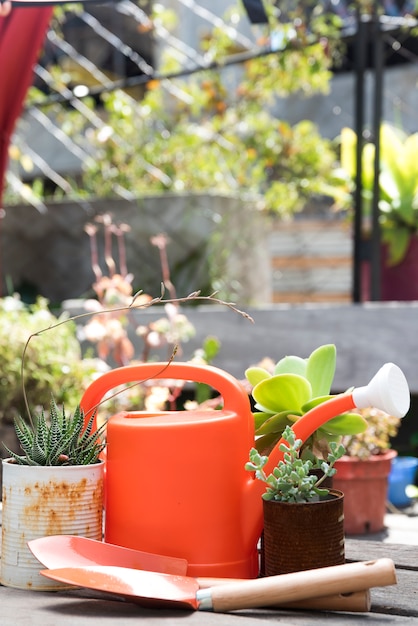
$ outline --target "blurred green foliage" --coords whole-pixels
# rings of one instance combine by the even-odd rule
[[[56,104],[47,108],[64,132],[95,156],[87,162],[80,179],[70,181],[74,197],[111,197],[129,194],[135,196],[166,191],[183,192],[187,191],[254,194],[262,197],[264,210],[287,216],[303,209],[310,198],[318,196],[337,199],[341,182],[333,177],[337,157],[332,143],[321,136],[316,125],[307,119],[293,125],[277,118],[274,110],[277,99],[293,95],[303,98],[328,91],[333,61],[338,55],[338,19],[311,7],[308,18],[305,6],[286,11],[267,0],[266,5],[270,22],[265,33],[260,35],[253,50],[245,49],[234,36],[245,17],[239,3],[225,14],[221,25],[202,36],[200,55],[211,68],[189,73],[169,47],[162,51],[157,74],[161,76],[183,72],[183,76],[148,81],[145,88],[136,91],[120,89],[100,95],[105,110],[100,112],[94,99],[83,99],[84,111]],[[152,28],[175,29],[178,16],[156,4],[151,19]],[[50,69],[58,91],[76,85],[80,68],[74,67],[73,72],[57,67]],[[38,179],[33,182],[31,191],[44,199],[52,192]],[[54,200],[66,195],[69,191],[57,186],[52,193]],[[88,112],[99,113],[102,123],[93,122]],[[266,49],[266,54],[252,54]]]
[[[71,320],[56,327],[53,332],[32,338],[27,349],[24,371],[26,392],[31,408],[35,411],[50,404],[52,390],[57,404],[63,404],[71,410],[77,405],[84,390],[98,370],[97,359],[82,359],[80,345],[76,335],[76,326]],[[11,422],[18,416],[27,417],[23,394],[21,368],[24,347],[30,335],[59,321],[48,309],[47,300],[39,298],[35,305],[27,306],[16,297],[5,297],[0,299],[0,420]]]

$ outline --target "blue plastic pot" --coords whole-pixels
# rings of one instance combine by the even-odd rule
[[[400,508],[408,506],[412,503],[412,499],[406,495],[406,488],[408,485],[415,484],[415,477],[418,465],[418,458],[412,457],[397,457],[392,460],[391,471],[389,475],[389,480],[388,499],[393,505]]]

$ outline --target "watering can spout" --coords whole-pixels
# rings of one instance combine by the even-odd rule
[[[392,363],[385,363],[372,379],[367,386],[354,389],[353,394],[354,403],[357,408],[365,408],[372,406],[398,418],[404,417],[408,411],[410,406],[410,396],[407,382],[403,373],[400,368]]]
[[[319,428],[328,421],[338,415],[356,408],[374,407],[399,418],[404,417],[410,408],[410,394],[407,381],[401,369],[393,363],[386,363],[378,371],[367,386],[356,388],[349,392],[335,396],[323,403],[316,406],[299,418],[292,428],[296,436],[304,442]],[[245,516],[243,517],[248,525],[245,530],[246,535],[251,543],[257,542],[261,534],[263,525],[263,515],[260,499],[265,490],[265,484],[253,478],[249,480],[246,486]],[[283,457],[280,445],[285,441],[281,439],[275,446],[269,456],[269,460],[264,469],[266,475],[270,474]],[[252,500],[252,505],[248,504]]]

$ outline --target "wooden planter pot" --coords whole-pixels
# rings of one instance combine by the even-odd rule
[[[345,533],[350,535],[365,534],[380,532],[384,527],[384,520],[388,489],[388,478],[391,468],[392,460],[398,453],[393,450],[389,450],[385,454],[372,456],[368,459],[363,461],[356,458],[346,456],[337,461],[334,466],[337,471],[333,478],[334,487],[344,492],[344,523]]]
[[[263,501],[264,515],[263,554],[263,574],[267,576],[342,564],[345,562],[344,535],[343,493],[333,489],[327,497],[316,502],[300,503],[289,503],[274,501]]]
[[[49,535],[64,534],[78,535],[98,540],[102,540],[103,486],[104,462],[90,465],[72,466],[30,466],[14,464],[8,459],[2,461],[3,469],[3,500],[2,523],[1,568],[1,584],[22,589],[45,590],[63,588],[62,584],[49,580],[38,573],[42,566],[29,550],[26,542]]]

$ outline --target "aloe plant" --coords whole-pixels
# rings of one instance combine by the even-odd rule
[[[336,348],[334,344],[325,344],[314,350],[307,359],[296,356],[286,356],[277,362],[272,373],[264,368],[256,366],[248,368],[245,373],[247,379],[252,386],[252,395],[255,403],[253,416],[255,421],[256,449],[260,452],[267,451],[280,440],[286,427],[290,426],[313,407],[333,397],[331,392],[336,366]],[[329,453],[331,441],[337,441],[344,435],[352,435],[366,431],[367,421],[358,413],[344,413],[333,418],[320,427],[302,446],[302,457],[324,457]]]
[[[397,265],[402,261],[407,252],[411,236],[418,232],[418,133],[409,135],[387,123],[382,123],[380,133],[379,215],[379,219],[382,235],[382,241],[387,244],[389,265]],[[363,209],[366,216],[370,216],[373,193],[374,175],[375,145],[371,142],[366,142],[363,147],[362,156],[362,189]],[[341,134],[341,165],[353,185],[356,175],[356,157],[357,135],[351,128],[343,128]]]
[[[63,407],[61,413],[52,397],[51,402],[49,420],[45,415],[44,411],[33,417],[32,423],[28,424],[21,418],[15,418],[15,431],[24,454],[20,455],[5,447],[11,458],[16,463],[22,465],[50,466],[69,465],[87,465],[99,462],[99,456],[105,445],[101,438],[105,425],[104,423],[99,429],[94,428],[95,417],[94,413],[84,429],[84,414],[78,405],[73,415],[66,413]]]

